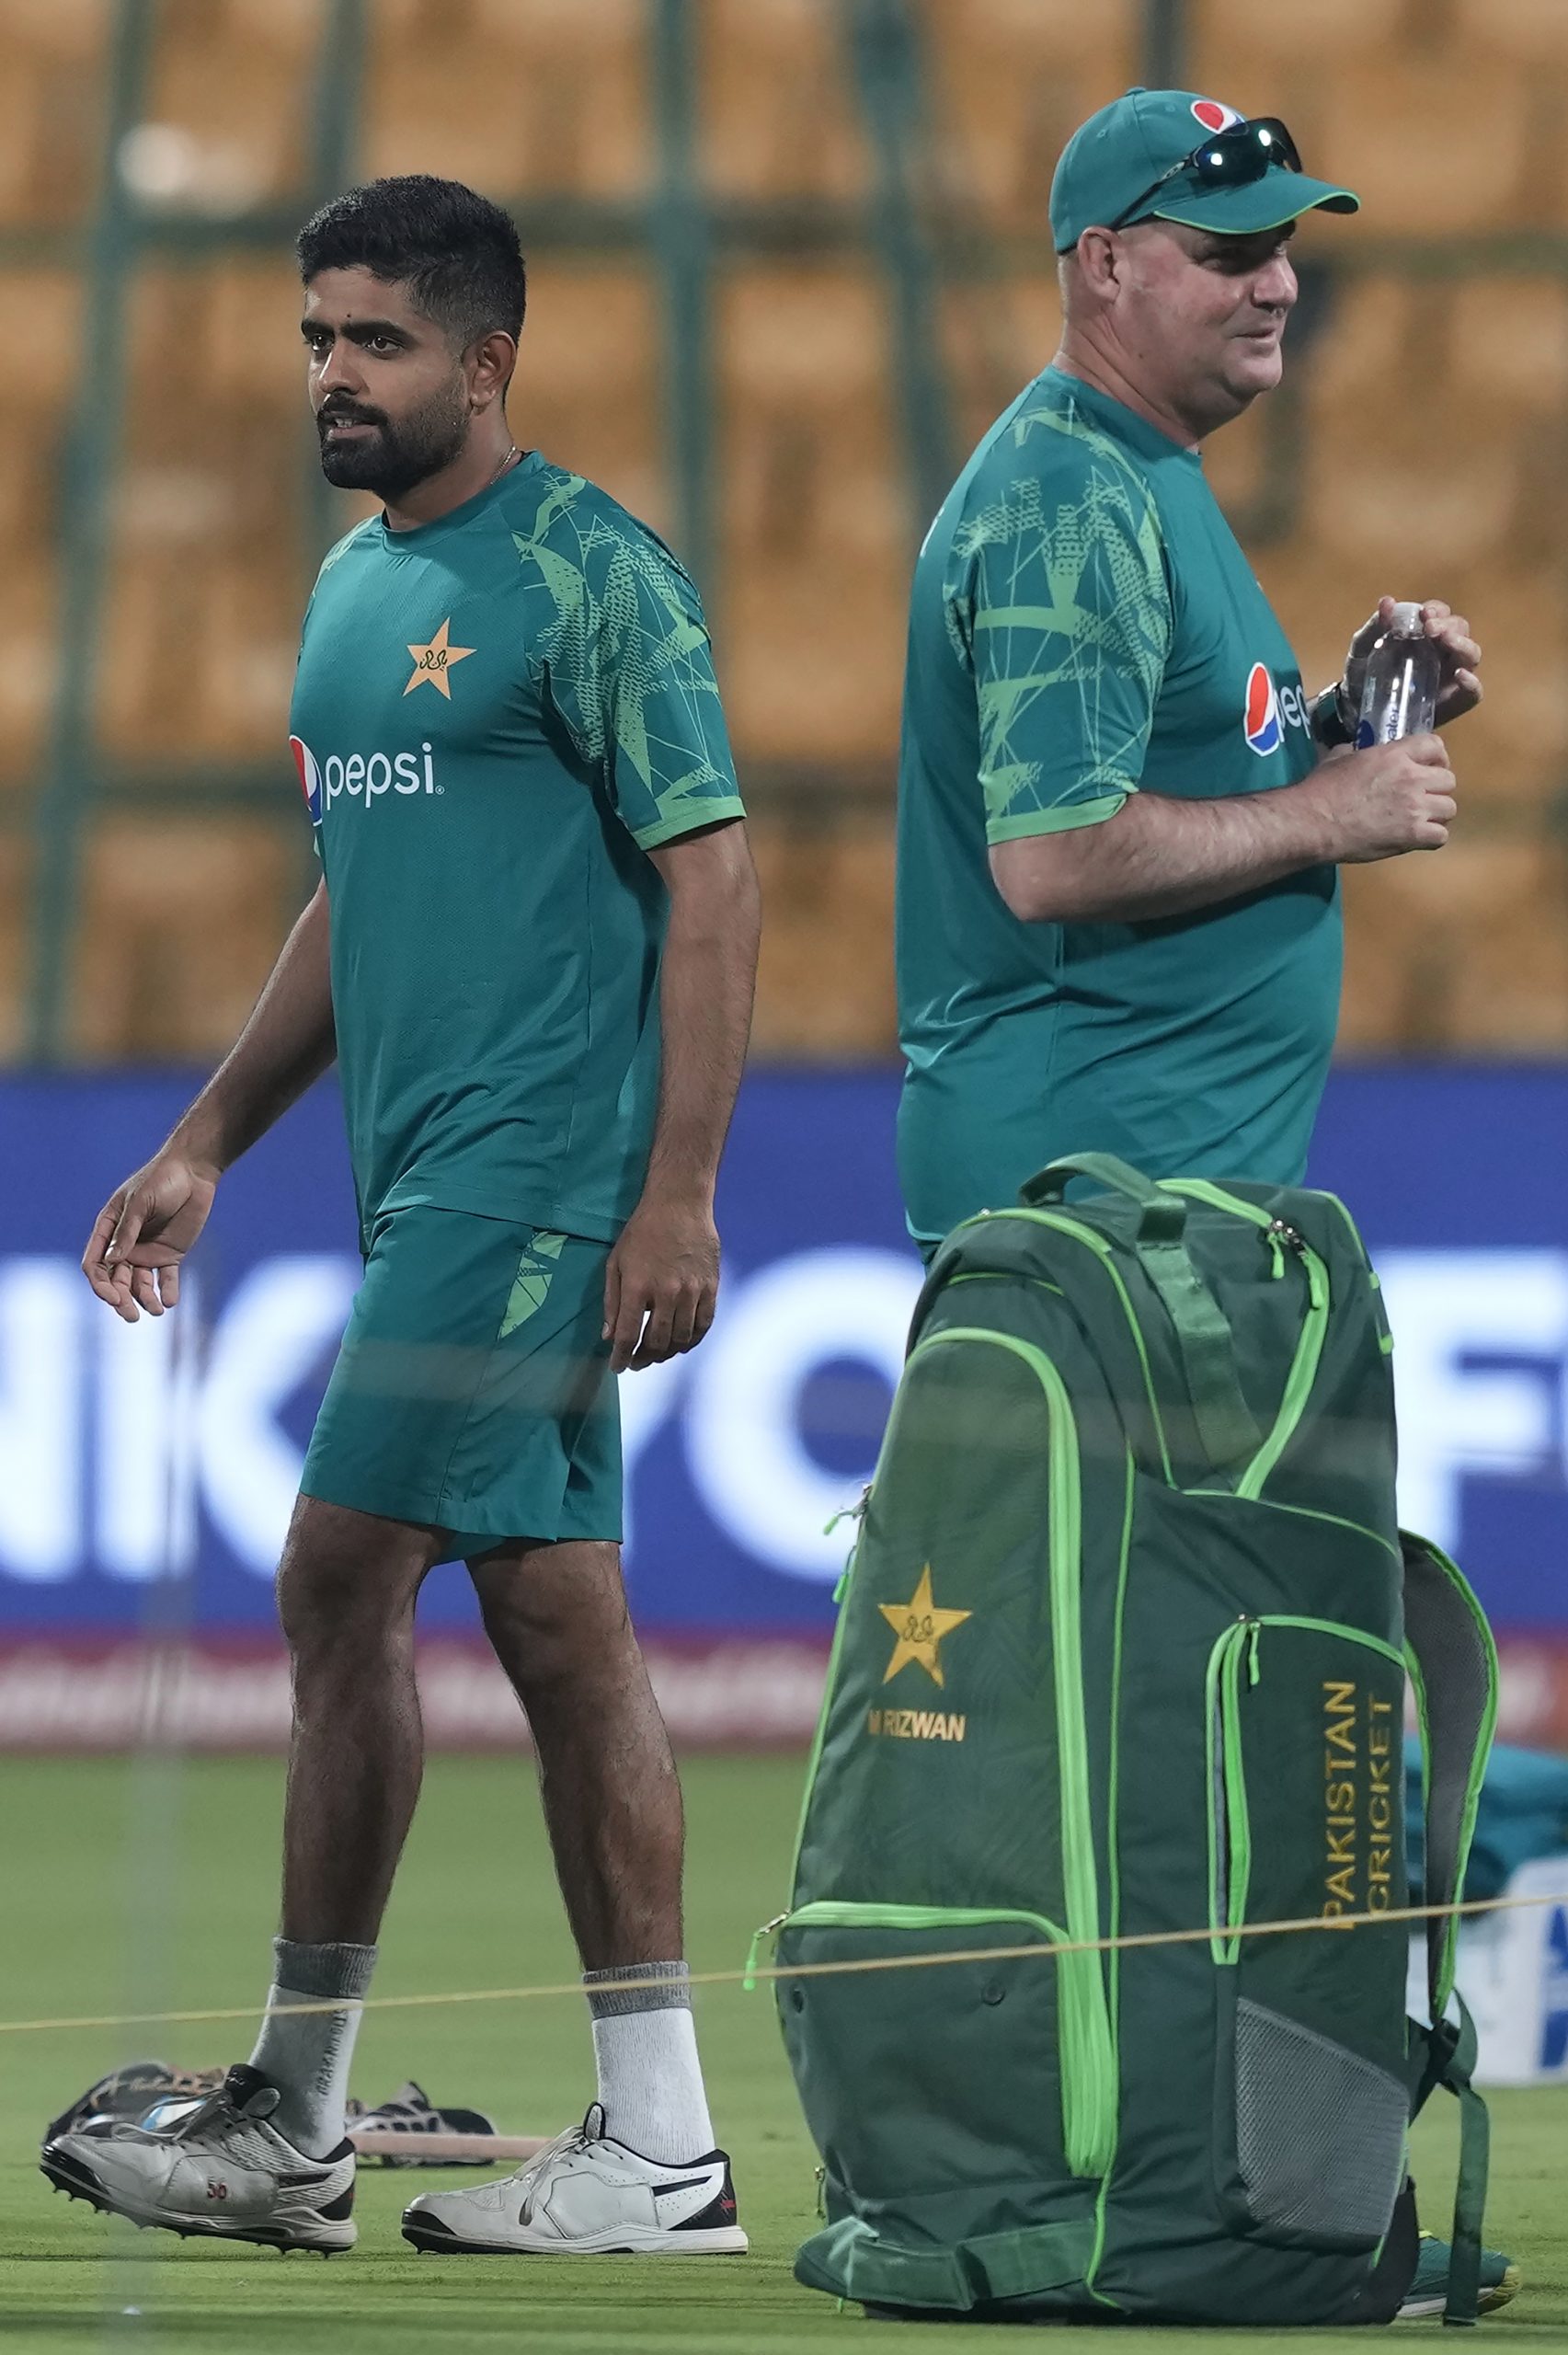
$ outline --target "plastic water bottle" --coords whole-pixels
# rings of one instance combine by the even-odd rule
[[[1388,629],[1376,642],[1368,663],[1356,741],[1357,750],[1429,730],[1434,726],[1441,673],[1441,654],[1436,641],[1426,636],[1421,605],[1408,602],[1396,603]]]

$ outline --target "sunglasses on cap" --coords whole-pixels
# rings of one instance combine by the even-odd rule
[[[1291,132],[1278,118],[1266,117],[1245,120],[1208,137],[1164,172],[1107,225],[1116,229],[1127,224],[1152,197],[1174,179],[1188,178],[1196,191],[1243,185],[1261,179],[1270,168],[1278,167],[1299,174],[1304,168]]]

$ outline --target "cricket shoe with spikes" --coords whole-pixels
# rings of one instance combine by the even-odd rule
[[[604,2110],[595,2103],[580,2126],[557,2137],[512,2176],[468,2189],[423,2194],[405,2209],[403,2236],[419,2250],[446,2253],[602,2254],[624,2253],[677,2257],[746,2253],[749,2240],[738,2225],[729,2159],[717,2150],[682,2165],[668,2165],[650,2160],[607,2135]]]
[[[142,2226],[162,2227],[184,2235],[223,2238],[330,2254],[352,2247],[355,2157],[347,2140],[321,2161],[302,2154],[268,2122],[280,2099],[278,2090],[258,2070],[244,2064],[231,2068],[220,2085],[199,2099],[165,2101],[141,2125],[105,2117],[50,2139],[41,2149],[41,2170],[56,2188]]]

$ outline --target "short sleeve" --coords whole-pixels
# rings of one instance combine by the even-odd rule
[[[1070,465],[1017,478],[961,523],[954,538],[946,620],[956,652],[972,669],[977,696],[987,837],[990,843],[1084,826],[1114,816],[1139,783],[1172,635],[1172,609],[1153,500],[1138,477],[1111,455],[1080,445],[1070,449]]]
[[[585,759],[601,773],[620,817],[640,846],[647,851],[715,821],[744,816],[715,674],[710,642],[696,589],[678,563],[654,536],[595,519],[581,534],[581,601],[546,658],[552,696]]]

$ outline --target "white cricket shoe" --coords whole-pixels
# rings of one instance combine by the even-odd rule
[[[729,2159],[718,2150],[679,2167],[651,2161],[607,2135],[604,2109],[595,2103],[579,2127],[566,2131],[510,2177],[466,2190],[421,2194],[403,2212],[402,2234],[417,2249],[447,2253],[641,2254],[676,2257],[746,2253],[750,2243],[738,2225]]]
[[[352,2247],[355,2157],[348,2141],[322,2161],[303,2155],[267,2122],[279,2101],[278,2090],[257,2070],[242,2063],[230,2069],[222,2085],[201,2100],[162,2103],[144,2125],[105,2117],[45,2142],[40,2165],[54,2187],[142,2226],[329,2254]]]

